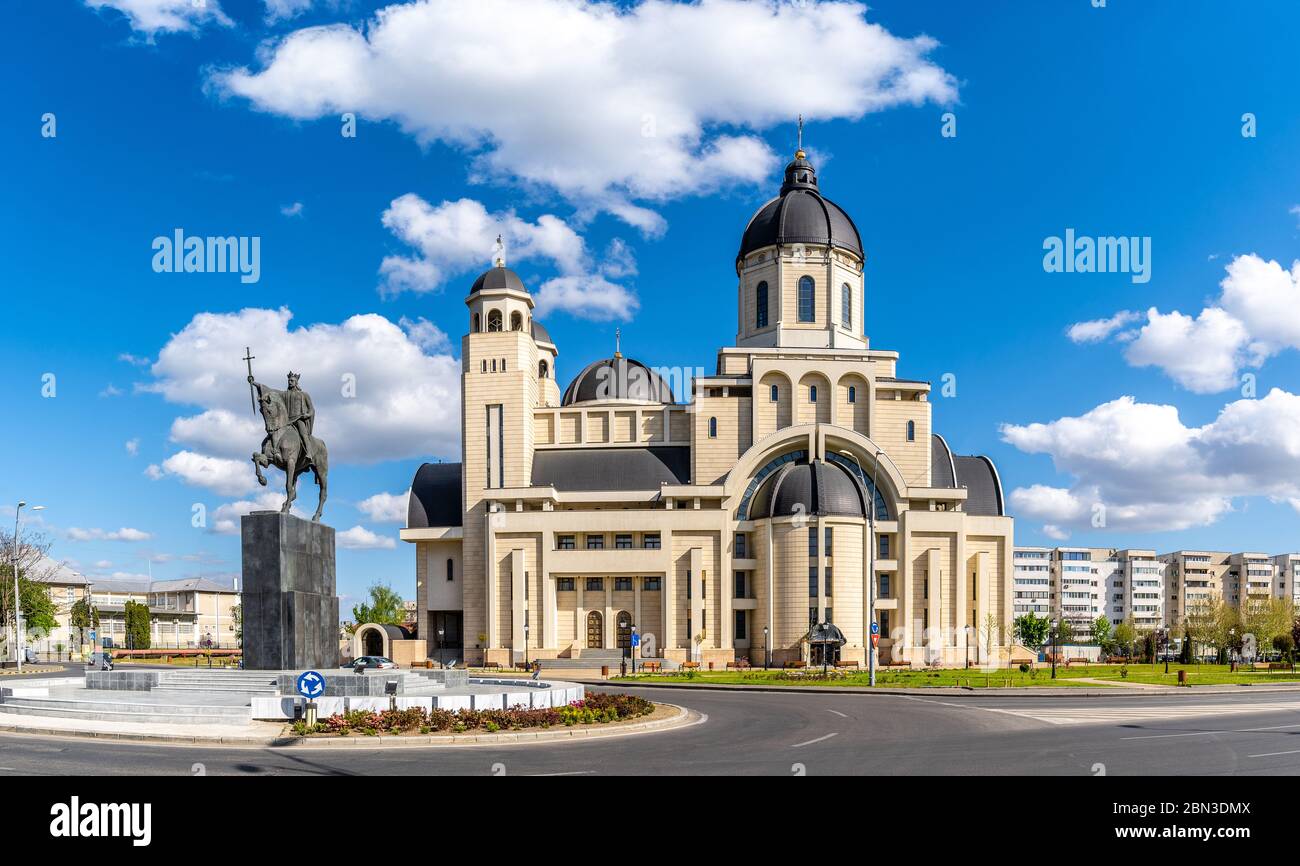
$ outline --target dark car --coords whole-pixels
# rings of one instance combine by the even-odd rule
[[[358,669],[375,669],[380,670],[395,669],[399,666],[389,658],[378,656],[362,656],[342,665],[343,668]]]

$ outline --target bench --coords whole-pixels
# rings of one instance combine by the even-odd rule
[[[640,664],[641,671],[650,672],[658,673],[661,669],[662,663],[653,661],[645,661]]]
[[[433,667],[433,662],[427,659],[422,661],[413,661],[409,664],[412,669],[419,667],[428,669]]]
[[[787,669],[797,669],[806,667],[806,662],[799,660],[785,662],[786,663],[782,666]]]
[[[848,668],[855,669],[859,668],[859,662],[855,660],[849,661],[842,661],[835,665],[836,668]]]
[[[881,666],[887,668],[899,667],[906,668],[910,668],[912,663],[907,660],[890,660],[892,661],[882,663]]]
[[[485,662],[483,665],[483,669],[488,670],[486,669],[501,670],[503,665],[497,662]]]
[[[751,666],[748,661],[734,661],[726,663],[726,669],[749,669]]]
[[[695,670],[700,668],[700,663],[696,661],[688,661],[681,663],[681,668],[688,670]]]

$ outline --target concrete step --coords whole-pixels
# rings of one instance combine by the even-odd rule
[[[0,715],[40,716],[75,719],[182,724],[236,724],[250,721],[251,709],[247,707],[213,706],[174,706],[155,704],[133,704],[121,702],[108,702],[29,698],[25,699],[11,698],[0,704]]]
[[[165,682],[151,690],[156,693],[163,692],[188,693],[186,692],[232,694],[278,694],[277,687],[269,685],[263,686],[232,684],[201,684],[175,683]]]

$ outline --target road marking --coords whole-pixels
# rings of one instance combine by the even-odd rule
[[[1121,724],[1143,721],[1175,721],[1210,716],[1234,716],[1300,710],[1300,703],[1292,701],[1257,704],[1226,703],[1214,704],[1171,705],[1159,707],[1081,706],[1066,708],[1048,707],[1016,710],[981,707],[986,710],[1024,717],[1054,725]]]
[[[529,776],[538,777],[563,776],[569,776],[593,774],[597,773],[593,770],[585,770],[581,771],[575,771],[548,773],[542,773],[524,774]]]
[[[827,711],[836,715],[842,718],[849,718],[847,714],[841,712],[833,709],[827,709]]]
[[[835,732],[801,743],[792,745],[791,748],[796,748],[824,741],[838,735],[839,733]]]
[[[1300,723],[1283,725],[1242,729],[1230,729],[1222,731],[1189,732],[1183,733],[1122,737],[1121,740],[1143,740],[1147,739],[1213,735],[1227,733],[1242,733],[1261,732],[1300,727]]]
[[[1287,751],[1248,755],[1249,758],[1259,758],[1272,756],[1276,756],[1296,754],[1300,754],[1300,750],[1291,750]]]

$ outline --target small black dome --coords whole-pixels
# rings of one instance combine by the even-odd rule
[[[737,257],[738,262],[755,250],[775,244],[823,244],[844,249],[863,259],[861,238],[855,224],[845,211],[820,193],[815,168],[799,150],[794,159],[785,169],[785,179],[778,197],[768,202],[755,213],[746,227]]]
[[[562,405],[591,401],[627,400],[656,402],[670,404],[675,402],[671,388],[665,380],[641,362],[616,355],[615,357],[596,361],[584,368],[570,383],[563,396]]]
[[[532,337],[538,342],[554,344],[554,342],[546,328],[540,323],[533,319],[530,323]]]
[[[790,463],[778,470],[755,492],[748,511],[750,519],[769,517],[784,517],[792,515],[866,517],[866,492],[855,478],[845,469],[837,464],[814,459],[811,463]]]
[[[514,271],[501,265],[490,269],[479,276],[475,281],[471,290],[471,294],[484,290],[508,289],[523,292],[527,291],[522,281]]]

